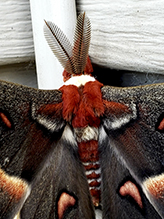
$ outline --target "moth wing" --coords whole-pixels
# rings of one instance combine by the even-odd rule
[[[62,100],[61,92],[57,91],[50,92],[46,91],[41,91],[14,84],[1,81],[0,84],[0,198],[0,212],[1,218],[13,218],[18,210],[19,211],[27,197],[30,193],[32,188],[32,183],[38,173],[39,169],[42,168],[44,162],[51,150],[51,144],[52,140],[50,136],[47,135],[47,131],[40,129],[41,125],[37,122],[37,109],[34,109],[44,104],[59,104]],[[53,142],[58,140],[61,136],[60,131],[54,137]],[[56,122],[62,118],[56,118]]]
[[[153,216],[156,218],[164,215],[164,201],[163,197],[164,187],[162,186],[164,181],[163,174],[163,161],[164,157],[163,148],[164,144],[163,127],[163,119],[164,101],[163,97],[164,93],[164,84],[155,84],[157,85],[142,86],[127,88],[117,88],[106,86],[102,87],[102,95],[105,107],[105,112],[102,120],[102,124],[100,129],[99,142],[101,154],[105,154],[101,159],[105,164],[105,157],[106,159],[106,164],[112,162],[110,168],[112,168],[113,162],[111,158],[106,155],[114,152],[115,157],[129,170],[131,176],[141,189],[139,193],[141,196],[142,206],[140,205],[140,201],[135,197],[135,202],[137,202],[142,214],[144,213],[144,217],[148,218],[150,206],[142,197],[142,192],[145,194],[149,201],[156,210],[160,216]],[[102,177],[109,177],[112,172],[103,164]],[[120,197],[120,191],[121,185],[119,185],[115,195]],[[105,190],[106,180],[110,180],[105,178],[106,179],[102,179],[103,187]],[[107,192],[103,191],[102,198],[103,200]],[[105,203],[105,207],[106,209],[109,203]],[[130,208],[126,210],[131,212]]]
[[[46,91],[33,89],[18,85],[1,81],[0,84],[0,170],[0,214],[2,219],[11,218],[13,219],[17,212],[21,211],[21,218],[53,218],[58,216],[58,218],[94,218],[93,208],[90,197],[86,180],[83,169],[77,157],[77,147],[71,130],[66,124],[62,117],[62,93],[58,90]]]
[[[113,150],[110,145],[110,139],[107,134],[103,141],[100,145],[101,157],[100,155],[101,175],[101,192],[102,214],[102,218],[105,219],[111,218],[112,219],[118,219],[116,218],[125,219],[133,218],[136,219],[144,219],[146,218],[159,219],[161,218],[154,208],[150,203],[144,194],[140,186],[136,182],[129,171],[126,167],[118,157]],[[132,196],[134,194],[129,192],[126,196],[121,196],[120,189],[127,181],[131,181],[135,185],[137,185],[140,195],[140,197],[136,197],[139,199],[141,197],[143,208],[139,207],[139,202],[137,203]]]
[[[70,219],[74,218],[78,219],[82,218],[86,219],[90,219],[94,218],[94,210],[89,192],[88,185],[83,168],[82,164],[79,160],[77,152],[77,144],[75,140],[72,132],[69,126],[66,127],[61,138],[58,142],[39,176],[39,179],[35,183],[35,185],[21,212],[21,219],[40,218],[65,218]]]

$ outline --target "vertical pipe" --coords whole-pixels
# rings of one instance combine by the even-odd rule
[[[59,26],[66,35],[71,42],[72,42],[75,24],[76,22],[76,13],[75,0],[48,0],[50,1],[44,0],[39,1],[37,0],[30,0],[32,20],[35,54],[37,73],[38,87],[41,89],[55,89],[60,87],[63,83],[62,75],[63,69],[62,67],[50,49],[45,39],[43,31],[44,20],[51,21]]]

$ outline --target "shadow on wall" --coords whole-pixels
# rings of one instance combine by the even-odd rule
[[[106,68],[93,64],[94,71],[93,74],[96,78],[98,80],[105,85],[118,86],[122,87],[133,86],[142,85],[147,84],[162,83],[164,82],[164,75],[158,74],[146,73],[134,72],[119,70],[117,70]],[[24,63],[14,64],[10,65],[0,66],[0,80],[3,80],[12,82],[36,88],[38,87],[37,84],[36,67],[34,62],[27,62],[29,63]]]
[[[31,87],[37,88],[37,81],[36,72],[35,63],[33,62],[26,62],[28,63],[23,63],[8,65],[0,66],[0,80],[3,80],[20,84],[25,85]]]
[[[163,83],[164,81],[164,75],[160,74],[156,74],[148,73],[134,72],[122,70],[118,70],[106,68],[97,65],[93,65],[94,71],[94,75],[96,78],[98,80],[104,84],[104,85],[119,86],[124,87],[131,86],[135,86],[149,84],[159,83]]]

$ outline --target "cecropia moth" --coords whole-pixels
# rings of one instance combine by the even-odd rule
[[[0,83],[0,215],[1,219],[13,218],[19,213],[21,219],[50,219],[54,218],[63,219],[95,219],[95,208],[102,208],[102,218],[107,219],[164,218],[164,110],[164,84],[159,84],[126,88],[106,86],[96,80],[91,74],[92,68],[88,55],[91,28],[89,20],[85,14],[79,14],[76,27],[73,48],[65,35],[57,26],[50,22],[45,22],[44,31],[48,44],[65,69],[64,74],[65,85],[58,90],[39,90],[2,81]]]

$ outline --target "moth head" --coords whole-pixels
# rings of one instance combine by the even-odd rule
[[[88,52],[90,43],[91,33],[91,28],[90,21],[84,12],[78,16],[78,17],[75,29],[73,44],[73,47],[67,37],[58,26],[49,21],[45,21],[44,30],[44,34],[47,41],[51,49],[55,56],[56,56],[63,67],[65,69],[63,73],[64,79],[64,81],[68,80],[70,77],[84,74],[89,73],[89,74],[94,70],[89,66],[91,66],[90,61],[88,57]]]

